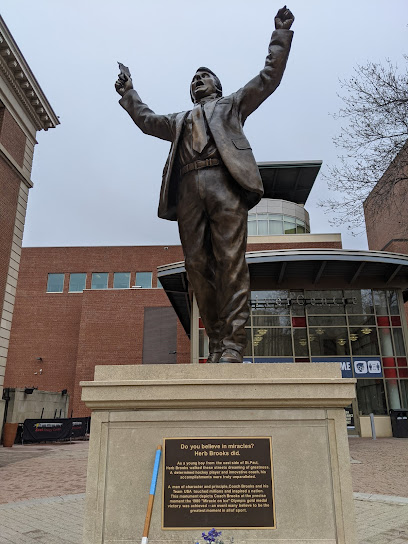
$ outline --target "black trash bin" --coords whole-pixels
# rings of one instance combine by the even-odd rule
[[[402,438],[408,438],[408,410],[401,409],[397,410],[390,409],[390,413],[391,423],[392,427],[393,437]]]

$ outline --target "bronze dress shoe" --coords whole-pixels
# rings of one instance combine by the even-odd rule
[[[209,363],[218,363],[220,359],[222,352],[220,351],[213,351],[215,352],[211,352],[208,357],[206,362]]]
[[[221,363],[243,363],[243,357],[241,353],[240,353],[236,350],[228,348],[228,349],[224,350],[222,353],[221,357],[218,362]]]

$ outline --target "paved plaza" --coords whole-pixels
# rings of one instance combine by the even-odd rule
[[[70,443],[15,446],[11,448],[0,448],[0,544],[81,544],[88,443],[79,441]],[[375,441],[370,439],[350,438],[350,448],[359,544],[408,544],[408,439],[379,439]]]

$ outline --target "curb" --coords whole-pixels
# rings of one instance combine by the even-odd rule
[[[370,502],[380,502],[389,504],[402,505],[408,505],[408,498],[404,497],[393,496],[376,494],[362,493],[355,492],[353,495],[355,500],[365,501]]]

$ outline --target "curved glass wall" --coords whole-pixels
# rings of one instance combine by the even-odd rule
[[[310,232],[309,221],[309,215],[303,206],[289,201],[274,199],[261,199],[261,201],[253,208],[248,212],[248,236],[260,236],[290,234],[304,234]]]
[[[309,225],[304,221],[298,218],[281,214],[263,213],[254,213],[248,215],[248,236],[253,236],[285,234],[302,234],[309,233],[310,231]]]

